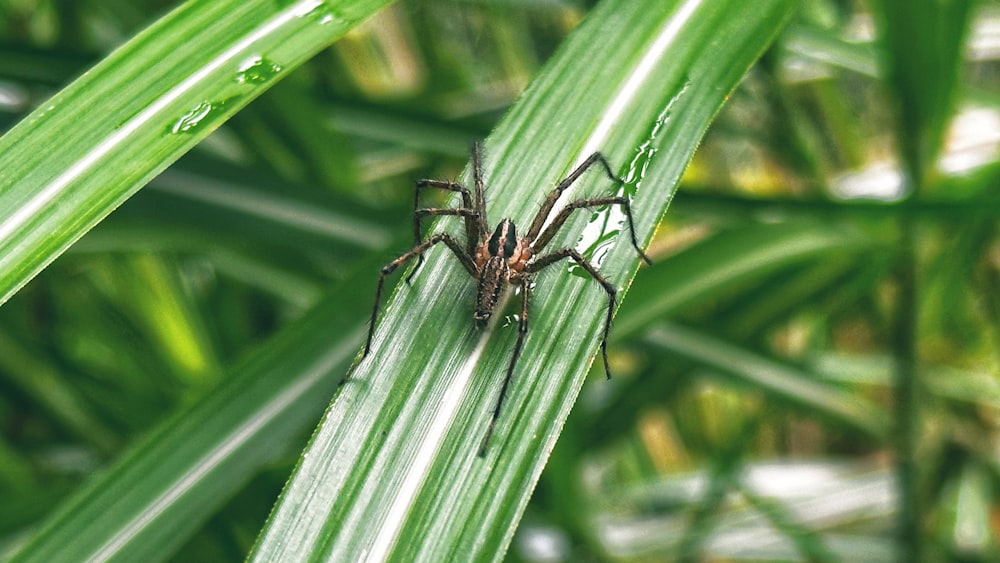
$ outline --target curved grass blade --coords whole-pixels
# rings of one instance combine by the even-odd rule
[[[534,486],[592,362],[608,300],[593,281],[573,275],[572,269],[553,267],[538,275],[529,334],[486,460],[476,456],[513,344],[516,328],[502,325],[477,333],[469,316],[474,284],[443,249],[435,249],[410,285],[401,285],[385,308],[370,356],[361,362],[324,418],[259,539],[251,560],[446,560],[458,554],[469,560],[497,560],[502,558]],[[649,240],[697,143],[726,96],[785,21],[795,3],[780,0],[746,3],[728,0],[644,1],[607,0],[598,6],[568,40],[486,142],[486,176],[491,223],[508,216],[524,226],[553,185],[593,151],[603,151],[633,192],[635,225],[641,241]],[[639,264],[619,218],[597,213],[588,229],[583,214],[570,221],[552,246],[573,245],[578,233],[586,233],[577,247],[593,251],[591,256],[611,282],[627,287]],[[613,189],[597,173],[583,179],[567,197],[585,197]]]
[[[652,344],[669,349],[675,353],[694,359],[703,365],[712,366],[738,379],[749,383],[755,388],[799,406],[804,412],[818,414],[863,432],[869,436],[881,440],[886,439],[890,427],[888,414],[879,407],[854,393],[850,393],[825,382],[801,369],[738,347],[698,331],[678,325],[666,322],[655,324],[644,339]]]
[[[184,4],[132,39],[40,107],[0,139],[0,304],[6,300],[94,225],[167,166],[275,82],[384,4],[389,0],[299,0],[291,2],[222,0]]]
[[[665,317],[683,307],[690,306],[734,284],[763,277],[789,264],[833,251],[860,250],[873,243],[858,230],[836,225],[801,221],[791,221],[781,224],[756,225],[715,234],[655,266],[648,275],[639,279],[632,288],[642,308],[624,306],[615,325],[616,337],[623,338],[634,335],[654,321]],[[662,291],[667,286],[671,291]]]

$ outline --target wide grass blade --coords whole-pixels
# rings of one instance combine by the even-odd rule
[[[379,321],[372,353],[358,365],[325,417],[282,496],[252,556],[252,560],[447,560],[457,555],[470,560],[501,559],[595,354],[608,299],[595,283],[564,265],[539,274],[533,297],[529,335],[486,459],[476,456],[515,339],[514,323],[476,332],[470,317],[473,283],[445,249],[435,249],[410,285],[401,285]],[[573,34],[485,143],[490,222],[509,216],[525,228],[548,190],[594,150],[603,152],[634,194],[633,206],[639,241],[647,241],[669,202],[680,175],[713,116],[742,75],[782,26],[794,3],[780,0],[747,3],[725,0],[670,2],[609,0],[599,5]],[[639,265],[620,218],[594,213],[582,241],[576,241],[587,219],[582,212],[552,244],[597,250],[591,256],[612,283],[626,288]],[[577,184],[569,197],[593,196],[613,188],[596,172]]]

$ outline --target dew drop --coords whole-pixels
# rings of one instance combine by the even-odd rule
[[[324,26],[334,24],[349,27],[351,22],[347,17],[332,8],[329,3],[321,0],[312,0],[314,1],[301,3],[295,14],[295,16],[308,18]]]
[[[349,20],[340,13],[330,10],[320,10],[313,15],[314,19],[320,24],[325,26],[332,25],[336,25],[344,27],[349,26],[350,24]]]
[[[180,133],[189,133],[198,127],[212,111],[214,106],[211,102],[203,101],[176,120],[170,128],[171,133],[177,134]]]
[[[253,55],[244,60],[240,65],[236,78],[237,82],[243,84],[259,84],[266,83],[283,70],[280,65],[260,55]]]

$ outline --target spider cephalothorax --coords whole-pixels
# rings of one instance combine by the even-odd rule
[[[464,186],[454,182],[435,180],[419,180],[416,184],[414,215],[415,247],[381,268],[364,356],[369,354],[385,278],[402,264],[414,257],[418,258],[417,264],[407,278],[411,279],[423,260],[423,253],[437,243],[444,242],[471,276],[478,281],[477,295],[473,318],[478,325],[485,325],[490,319],[505,288],[509,285],[521,286],[521,314],[518,318],[518,337],[493,414],[479,451],[480,456],[484,456],[528,329],[528,305],[531,275],[562,259],[571,258],[600,284],[608,295],[609,302],[601,346],[602,357],[606,372],[610,379],[607,343],[617,292],[615,288],[589,261],[573,248],[567,247],[541,253],[574,210],[613,204],[622,206],[628,223],[632,244],[644,261],[651,264],[651,260],[639,247],[634,230],[629,199],[623,196],[608,196],[571,201],[545,226],[560,195],[593,164],[600,164],[609,178],[618,184],[623,181],[614,175],[606,159],[600,153],[594,152],[578,166],[549,193],[524,236],[519,238],[513,220],[503,218],[490,235],[488,228],[482,172],[482,153],[480,143],[473,144],[474,195]],[[436,233],[422,241],[420,219],[430,215],[448,215],[464,217],[467,242],[464,247],[448,233]],[[440,188],[462,194],[462,208],[420,208],[419,193],[425,187]]]
[[[473,316],[477,323],[484,324],[489,320],[506,284],[521,285],[523,278],[522,273],[533,254],[530,243],[525,239],[516,237],[516,227],[510,219],[503,219],[497,226],[491,238],[477,245],[474,260],[479,271],[476,307]]]

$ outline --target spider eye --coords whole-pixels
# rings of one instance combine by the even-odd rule
[[[498,225],[490,239],[488,245],[488,250],[491,256],[498,256],[509,257],[513,255],[517,246],[517,241],[515,225],[510,219],[504,219]]]

